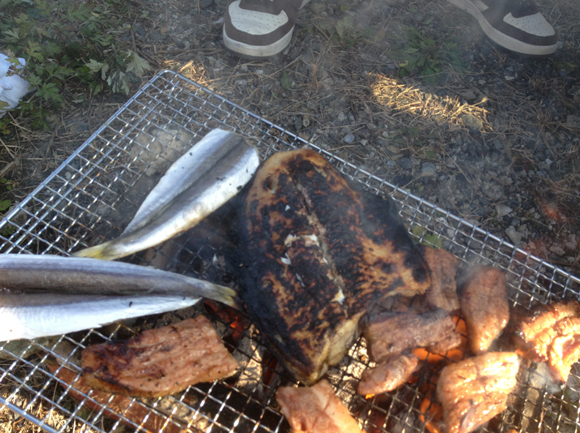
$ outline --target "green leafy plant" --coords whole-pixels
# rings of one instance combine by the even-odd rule
[[[13,187],[13,181],[7,178],[0,178],[0,191],[3,193],[7,192],[12,191]],[[0,213],[4,213],[9,210],[13,203],[12,199],[2,199],[0,202]],[[14,226],[10,225],[5,225],[0,232],[1,235],[7,237],[13,234],[16,230]]]
[[[282,72],[280,80],[280,83],[283,88],[287,90],[290,90],[292,87],[291,81],[289,76],[286,70],[284,69]]]
[[[4,226],[1,232],[0,232],[2,236],[7,237],[8,237],[15,233],[16,231],[16,227],[12,225],[7,225],[5,226]]]
[[[13,185],[12,180],[10,180],[6,178],[0,178],[0,183],[5,191],[11,191],[13,187]],[[2,199],[4,200],[0,200],[0,212],[4,212],[8,210],[12,205],[12,200],[8,199]]]
[[[3,185],[4,187],[7,191],[11,191],[13,187],[13,181],[6,178],[1,178],[0,181],[0,185]]]
[[[557,70],[563,70],[567,73],[571,73],[575,72],[577,68],[577,64],[575,62],[567,61],[562,61],[558,62],[554,62],[554,68]]]
[[[107,90],[128,95],[131,82],[143,76],[150,68],[147,62],[136,53],[124,45],[118,35],[124,31],[123,23],[128,19],[125,3],[114,0],[103,0],[87,3],[70,0],[0,0],[0,50],[8,55],[14,64],[18,64],[18,57],[26,58],[26,67],[18,72],[36,90],[32,97],[21,103],[19,110],[22,115],[31,118],[33,127],[48,129],[48,117],[63,106],[72,94],[83,94],[87,86],[91,96]],[[0,133],[5,133],[7,120],[0,121]]]
[[[420,75],[426,83],[433,84],[439,81],[439,76],[442,71],[445,64],[448,64],[459,73],[464,73],[467,69],[466,63],[462,58],[461,54],[455,43],[439,41],[426,36],[413,26],[407,29],[407,37],[405,42],[396,44],[389,54],[393,58],[399,61],[399,76],[404,77],[412,75]]]
[[[6,199],[4,200],[0,200],[0,212],[4,212],[9,209],[12,204],[12,202],[10,199]]]

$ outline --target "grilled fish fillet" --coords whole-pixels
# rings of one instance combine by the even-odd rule
[[[399,294],[410,296],[424,293],[431,283],[428,268],[421,254],[412,241],[392,201],[356,189],[318,153],[307,149],[273,155],[260,168],[247,195],[240,239],[245,259],[241,295],[251,316],[279,357],[296,378],[306,384],[314,384],[331,365],[337,364],[360,333],[359,322],[375,303],[386,297]]]
[[[188,319],[176,324],[143,332],[138,336],[126,341],[111,342],[90,346],[82,354],[82,376],[86,384],[101,391],[135,397],[158,397],[173,394],[182,391],[191,385],[202,382],[209,382],[229,376],[239,367],[234,357],[228,352],[209,320],[202,315],[194,319]]]

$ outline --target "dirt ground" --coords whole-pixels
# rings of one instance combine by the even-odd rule
[[[362,1],[314,0],[301,11],[291,46],[273,60],[249,61],[235,57],[224,48],[221,38],[223,15],[228,0],[146,0],[126,2],[135,20],[118,35],[154,68],[144,82],[160,69],[172,69],[222,95],[233,102],[358,165],[385,176],[387,180],[576,275],[580,275],[580,3],[575,0],[540,0],[541,11],[558,31],[562,45],[556,54],[545,58],[531,58],[514,55],[488,42],[473,18],[443,0],[366,0]],[[60,117],[54,117],[51,133],[29,131],[24,122],[13,137],[2,141],[5,155],[0,177],[8,176],[19,187],[9,193],[14,200],[22,199],[128,100],[122,95],[103,95],[82,105],[69,104]],[[39,431],[38,427],[29,426],[24,430],[22,420],[15,418],[0,424],[0,431]],[[416,58],[423,59],[423,70],[407,70]]]
[[[118,36],[152,65],[151,74],[165,68],[177,71],[247,109],[363,167],[376,170],[393,183],[468,220],[522,248],[578,273],[579,182],[580,80],[580,4],[572,0],[540,1],[542,12],[558,31],[562,46],[555,55],[544,58],[530,58],[514,55],[487,40],[473,18],[444,1],[415,0],[313,1],[301,11],[292,44],[277,58],[261,61],[245,61],[234,56],[223,47],[221,33],[226,0],[146,0],[128,3],[131,16],[136,17]],[[18,184],[16,199],[22,198],[122,105],[127,98],[117,95],[104,95],[81,106],[70,104],[60,118],[54,117],[52,133],[31,132],[24,127],[3,146],[11,152],[2,171]],[[419,59],[425,64],[414,71],[408,66]]]

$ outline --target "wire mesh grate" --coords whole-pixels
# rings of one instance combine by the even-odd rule
[[[1,252],[65,255],[82,246],[99,243],[117,235],[167,167],[195,141],[217,127],[238,132],[257,147],[262,160],[279,151],[308,146],[322,153],[344,174],[362,183],[371,191],[392,196],[416,241],[444,248],[458,256],[465,263],[489,264],[505,270],[512,302],[528,308],[533,302],[547,302],[564,298],[578,298],[580,280],[456,216],[388,183],[383,179],[296,136],[171,71],[161,71],[0,223]],[[0,343],[0,406],[54,433],[88,428],[98,432],[128,431],[285,432],[290,430],[274,399],[278,386],[295,383],[275,361],[249,320],[215,304],[207,303],[195,307],[211,319],[223,340],[240,363],[240,370],[231,379],[193,386],[178,395],[155,399],[134,399],[93,391],[80,381],[79,356],[86,345],[134,335],[136,329],[154,323],[145,318],[60,337],[18,342]],[[339,396],[367,432],[426,432],[426,415],[420,408],[425,399],[425,392],[415,384],[406,384],[393,392],[366,399],[356,394],[356,383],[369,363],[365,341],[361,338],[327,377]],[[561,390],[551,394],[532,369],[518,380],[518,388],[510,397],[509,409],[489,423],[482,431],[542,431],[579,432],[580,367],[574,365],[568,384]],[[223,267],[224,239],[232,209],[225,206],[189,233],[178,237],[156,248],[130,258],[133,263],[156,266],[225,284],[234,284]]]

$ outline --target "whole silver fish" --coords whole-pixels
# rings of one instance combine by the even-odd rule
[[[157,245],[194,226],[233,197],[249,181],[259,165],[259,159],[256,149],[247,143],[241,135],[221,130],[214,130],[195,145],[173,164],[145,200],[121,236],[113,240],[73,253],[78,257],[91,257],[106,260],[114,260]]]
[[[39,290],[73,294],[110,295],[144,295],[194,297],[202,297],[212,299],[238,309],[237,291],[227,287],[179,274],[122,262],[109,262],[88,258],[67,257],[50,255],[0,254],[0,288],[15,290]]]
[[[120,320],[171,311],[191,306],[198,302],[200,298],[196,297],[172,296],[116,296],[82,295],[43,293],[4,293],[0,291],[0,341],[23,339],[31,339],[69,333],[99,327]]]

